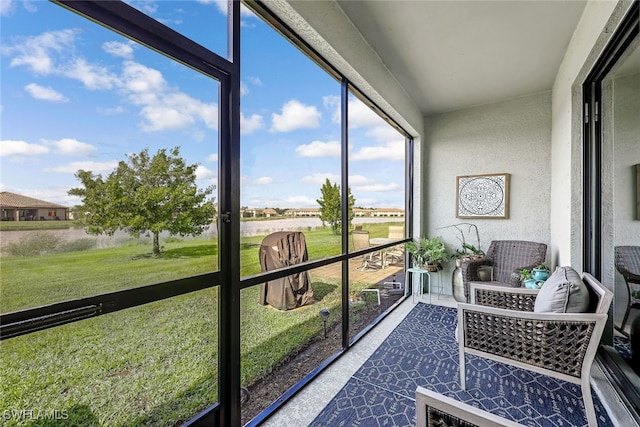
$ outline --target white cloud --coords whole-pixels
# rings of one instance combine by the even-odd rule
[[[24,9],[31,13],[35,13],[38,10],[34,3],[28,0],[23,0],[22,2]],[[0,1],[4,1],[2,0],[0,0]]]
[[[217,172],[209,169],[201,165],[198,165],[195,172],[196,176],[196,179],[201,180],[207,180],[216,179],[217,177]]]
[[[120,106],[116,106],[118,107],[109,108],[105,108],[99,107],[95,110],[99,113],[105,115],[112,115],[124,113],[125,111],[124,107]]]
[[[206,160],[209,162],[218,162],[218,155],[217,153],[213,153],[209,155]]]
[[[297,129],[318,127],[321,114],[315,106],[311,106],[305,105],[296,100],[291,100],[284,104],[282,108],[282,114],[272,114],[272,124],[271,131],[278,132],[289,132]]]
[[[300,196],[292,196],[285,198],[286,206],[293,207],[302,207],[317,206],[317,201],[306,196],[298,195]]]
[[[195,139],[202,139],[205,135],[201,130],[193,129],[199,122],[209,129],[218,129],[218,105],[214,103],[205,103],[188,95],[177,88],[169,86],[160,71],[129,60],[124,60],[121,76],[100,65],[93,64],[80,57],[72,57],[77,30],[65,30],[45,33],[35,37],[17,39],[14,45],[2,45],[2,54],[13,55],[11,66],[23,66],[37,74],[54,74],[81,81],[85,88],[92,90],[109,90],[118,89],[128,102],[139,108],[139,113],[143,120],[139,125],[142,130],[150,132],[169,130],[191,130],[191,136]],[[130,45],[116,42],[110,42],[103,45],[105,50],[120,57],[129,56],[132,51]],[[252,116],[248,124],[248,130],[254,130],[262,123],[258,116]],[[103,109],[98,111],[106,115],[125,111],[121,106],[114,110]],[[36,87],[31,87],[31,92],[45,96],[45,91]],[[49,91],[48,96],[55,97],[54,93]]]
[[[46,154],[49,152],[49,148],[43,145],[27,143],[27,142],[19,140],[0,140],[0,156],[11,156],[15,155],[24,156],[30,156]]]
[[[386,184],[374,184],[368,185],[354,186],[354,190],[360,191],[375,192],[382,192],[395,191],[399,189],[399,185],[395,183],[390,183]]]
[[[348,103],[349,127],[353,129],[365,127],[381,127],[388,128],[389,126],[381,117],[365,104],[356,98],[351,98]],[[332,116],[332,121],[335,123],[341,123],[341,98],[333,95],[323,97],[323,105],[328,109],[333,111]]]
[[[259,87],[262,86],[262,82],[259,78],[255,77],[247,77],[248,83],[247,83],[243,81],[240,83],[240,90],[241,96],[244,96],[249,94],[250,93],[250,89],[249,84]]]
[[[404,145],[405,138],[394,128],[386,124],[381,126],[376,126],[366,132],[367,135],[373,137],[376,141],[387,144],[400,144]]]
[[[325,108],[333,111],[332,118],[333,123],[341,123],[341,97],[334,95],[330,95],[322,98],[323,100],[323,105]]]
[[[351,99],[348,104],[349,118],[349,127],[354,128],[376,126],[388,126],[385,121],[372,110],[358,99]]]
[[[349,184],[352,186],[360,186],[365,185],[372,184],[376,181],[374,179],[365,177],[366,176],[358,175],[353,175],[349,176]]]
[[[358,161],[361,160],[376,160],[383,159],[395,161],[401,161],[405,159],[405,150],[404,141],[393,141],[387,144],[374,146],[363,147],[350,155],[350,160]]]
[[[169,130],[178,130],[195,123],[194,117],[170,107],[153,105],[145,107],[140,111],[141,116],[146,119],[146,123],[141,123],[141,128],[145,131],[151,132]]]
[[[44,169],[45,172],[75,173],[80,169],[91,172],[94,174],[96,174],[108,172],[112,172],[118,165],[117,161],[100,162],[86,161],[80,161],[78,162],[72,162],[65,165],[61,165],[56,167],[48,168]]]
[[[215,5],[218,10],[222,15],[227,16],[228,13],[227,8],[227,0],[197,0],[199,3],[207,5],[211,4]],[[241,16],[255,16],[242,2],[240,8]]]
[[[296,147],[296,153],[302,157],[340,157],[341,153],[341,145],[339,141],[332,141],[326,142],[318,141],[314,141],[309,144],[304,144]]]
[[[104,67],[87,63],[87,61],[81,58],[77,58],[72,62],[65,66],[61,71],[64,76],[78,80],[83,83],[86,88],[92,90],[109,90],[119,85],[119,78]]]
[[[15,9],[15,2],[12,0],[0,0],[0,16],[10,16],[13,12]]]
[[[133,61],[125,61],[122,77],[124,88],[132,93],[132,101],[136,104],[144,103],[144,100],[134,96],[138,94],[141,95],[152,94],[163,91],[167,88],[167,84],[160,71],[145,66]]]
[[[246,135],[252,134],[258,130],[264,128],[263,117],[257,114],[254,114],[249,117],[245,117],[241,112],[241,132]]]
[[[216,103],[207,104],[193,98],[186,94],[168,86],[162,75],[159,71],[132,61],[126,61],[123,73],[123,87],[130,92],[128,98],[134,105],[141,106],[140,114],[144,120],[140,125],[143,130],[148,131],[179,130],[192,126],[200,119],[209,129],[217,129],[218,121],[218,107]]]
[[[116,41],[111,41],[109,42],[105,42],[102,46],[103,50],[108,53],[114,56],[123,58],[128,59],[132,59],[133,55],[133,50],[132,45]]]
[[[324,184],[327,178],[332,183],[339,183],[341,179],[340,174],[324,173],[317,173],[305,176],[300,180],[304,183],[311,184]]]
[[[263,84],[260,78],[256,77],[248,77],[249,82],[254,86],[258,86],[259,87],[263,86]]]
[[[96,147],[90,144],[84,143],[72,138],[64,138],[57,141],[48,141],[44,140],[43,142],[56,148],[56,154],[78,156],[82,156],[91,154],[97,151]]]
[[[157,3],[153,0],[129,0],[130,5],[143,12],[147,14],[152,15],[156,13],[158,8]]]
[[[16,2],[13,0],[0,0],[0,16],[11,16],[16,8]],[[29,12],[32,13],[37,11],[37,7],[31,2],[27,0],[22,0],[22,4],[24,9]]]
[[[250,92],[249,88],[247,84],[243,82],[241,82],[240,85],[240,95],[243,96],[247,95]]]
[[[57,71],[53,54],[66,54],[73,52],[74,48],[73,44],[77,30],[69,29],[65,30],[53,31],[43,33],[37,36],[17,38],[13,45],[3,46],[2,53],[15,56],[10,62],[11,67],[20,66],[25,66],[33,72],[40,75],[47,75]]]
[[[25,86],[25,89],[33,98],[43,100],[55,102],[68,102],[69,100],[57,91],[50,87],[44,87],[34,83],[32,83]]]
[[[254,181],[255,184],[260,185],[264,185],[269,184],[273,182],[273,178],[271,177],[266,176],[258,178]]]

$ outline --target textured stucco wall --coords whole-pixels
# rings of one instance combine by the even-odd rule
[[[533,95],[428,117],[425,121],[425,139],[429,152],[429,157],[425,171],[429,181],[422,184],[428,187],[427,226],[428,235],[440,235],[451,248],[459,247],[456,229],[440,229],[445,226],[462,222],[470,222],[478,226],[483,249],[487,249],[490,241],[507,239],[536,241],[550,244],[550,214],[551,92],[545,92]],[[510,173],[509,219],[456,219],[456,177],[462,175],[488,174],[489,173]]]

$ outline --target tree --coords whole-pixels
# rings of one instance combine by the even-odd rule
[[[335,235],[336,234],[340,234],[342,227],[342,217],[341,200],[340,187],[335,183],[332,185],[328,177],[321,188],[321,198],[316,200],[320,207],[320,218],[324,226],[324,222],[329,223]],[[355,200],[351,193],[350,187],[348,190],[348,225],[350,228],[353,217],[353,207]]]
[[[155,257],[160,254],[159,238],[160,232],[167,231],[172,235],[200,235],[212,221],[214,213],[213,200],[207,198],[213,191],[213,186],[199,191],[195,183],[197,163],[189,166],[179,154],[179,147],[175,147],[167,153],[167,149],[161,149],[151,158],[148,149],[127,156],[128,161],[120,161],[116,169],[104,179],[101,175],[93,175],[91,171],[79,170],[75,175],[84,187],[70,189],[68,194],[81,197],[82,204],[76,212],[80,212],[78,221],[91,234],[105,234],[112,235],[117,229],[123,229],[135,236],[147,233],[153,234],[153,253]]]

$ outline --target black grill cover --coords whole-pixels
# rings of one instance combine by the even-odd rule
[[[274,270],[306,261],[308,257],[304,234],[300,232],[281,231],[266,236],[261,243],[259,255],[262,272]],[[263,305],[268,304],[279,310],[287,310],[313,303],[313,293],[308,273],[306,271],[263,283],[261,287],[259,303]]]

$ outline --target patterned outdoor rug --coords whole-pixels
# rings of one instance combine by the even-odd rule
[[[415,425],[415,389],[419,385],[528,426],[587,426],[580,386],[471,355],[467,355],[467,391],[460,390],[459,377],[458,346],[454,337],[456,322],[456,309],[419,303],[413,309],[314,420],[311,426],[406,426]],[[599,426],[614,426],[596,395],[592,392]]]

